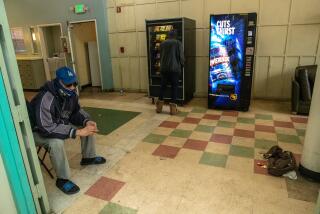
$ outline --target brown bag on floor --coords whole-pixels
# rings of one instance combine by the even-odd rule
[[[267,152],[262,156],[266,159],[269,159],[271,157],[277,157],[283,152],[282,148],[281,148],[278,146],[273,146],[267,151],[269,152]]]
[[[274,154],[276,155],[274,155],[269,157],[268,160],[268,166],[267,164],[268,173],[271,175],[277,176],[281,176],[286,173],[292,171],[296,169],[296,161],[292,153],[293,152],[285,151],[282,152],[282,149],[279,147],[277,147],[281,149],[281,152],[278,151],[280,151],[278,148]]]

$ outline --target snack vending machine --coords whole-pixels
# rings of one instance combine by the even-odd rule
[[[154,98],[159,97],[161,83],[160,64],[160,44],[168,38],[168,34],[171,30],[175,30],[177,33],[177,38],[183,45],[185,61],[179,80],[177,100],[181,105],[192,99],[195,91],[195,72],[196,40],[195,21],[187,18],[175,18],[171,19],[151,20],[146,20],[147,45],[148,57],[148,70],[149,86],[148,90],[149,96],[154,102]],[[168,101],[171,97],[171,89],[169,85],[164,94],[164,99]]]
[[[252,78],[254,66],[255,39],[256,35],[256,27],[257,13],[249,13],[247,14],[236,14],[214,15],[210,16],[209,62],[208,89],[208,108],[231,109],[242,111],[248,111],[250,105]]]

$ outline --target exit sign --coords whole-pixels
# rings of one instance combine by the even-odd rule
[[[83,13],[87,12],[88,8],[85,4],[76,4],[74,7],[74,12],[77,14]]]

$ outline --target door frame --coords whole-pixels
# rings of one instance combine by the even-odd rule
[[[76,64],[74,56],[75,56],[74,53],[72,40],[71,33],[71,28],[73,24],[77,24],[89,22],[94,22],[95,26],[96,36],[97,45],[99,60],[99,66],[100,84],[101,84],[100,88],[102,89],[103,84],[101,72],[102,72],[101,67],[101,61],[100,48],[99,41],[98,28],[96,19],[86,19],[88,20],[74,21],[70,21],[68,25],[68,35],[70,46],[71,55],[72,61],[71,63],[75,72],[77,73],[76,68]],[[81,86],[79,86],[80,90],[78,90],[78,92],[81,90]]]
[[[48,61],[47,62],[48,56],[47,54],[48,50],[46,44],[44,40],[43,28],[48,27],[50,27],[59,26],[60,28],[61,35],[60,38],[63,37],[63,33],[62,24],[60,23],[51,23],[47,24],[42,24],[36,25],[39,34],[40,46],[41,52],[41,56],[43,59],[44,66],[45,70],[45,74],[47,81],[53,80],[50,73]],[[67,57],[65,54],[65,65],[67,65],[67,61],[66,57]]]
[[[0,69],[0,132],[2,138],[0,142],[0,156],[3,161],[4,166],[11,192],[14,200],[14,204],[16,209],[19,213],[34,213],[36,209],[33,199],[28,181],[27,173],[25,170],[22,155],[19,146],[19,144],[16,133],[7,95],[1,68]],[[2,52],[0,49],[0,55]]]
[[[28,191],[24,191],[24,200],[31,194],[31,200],[26,201],[29,207],[33,206],[36,211],[33,212],[30,209],[24,210],[20,213],[29,213],[28,211],[35,213],[48,213],[50,209],[46,191],[44,184],[33,136],[30,123],[20,76],[14,49],[11,37],[10,31],[3,0],[0,0],[0,56],[1,74],[6,95],[2,99],[7,99],[7,105],[4,105],[4,115],[9,115],[8,126],[4,131],[11,136],[13,136],[11,145],[4,145],[14,147],[20,151],[12,156],[22,159],[22,161],[16,160],[8,163],[11,168],[18,167],[22,170],[18,172],[20,180],[26,175],[28,180],[21,186],[19,188],[29,189]],[[19,198],[15,198],[16,203],[23,203]],[[12,189],[18,188],[16,183],[14,183]],[[7,153],[5,155],[11,157]],[[10,123],[10,118],[13,123]],[[1,147],[2,150],[5,147]]]

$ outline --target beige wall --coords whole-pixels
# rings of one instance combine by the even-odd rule
[[[209,25],[209,14],[258,12],[258,29],[257,46],[253,94],[253,97],[286,99],[290,98],[291,79],[294,69],[298,65],[320,63],[320,0],[314,0],[199,0],[180,0],[176,1],[168,0],[107,0],[108,9],[109,36],[115,89],[122,88],[147,90],[147,70],[145,24],[145,19],[152,19],[176,17],[182,16],[195,19],[197,23],[197,46],[196,95],[202,96],[207,94],[207,84]],[[121,46],[125,47],[125,53],[121,54],[118,50]],[[116,6],[121,6],[121,13],[116,13]]]
[[[62,51],[60,42],[61,32],[61,27],[59,26],[49,26],[47,27],[43,27],[44,38],[46,43],[48,53],[48,57],[53,57],[55,53],[56,54],[60,54]]]

